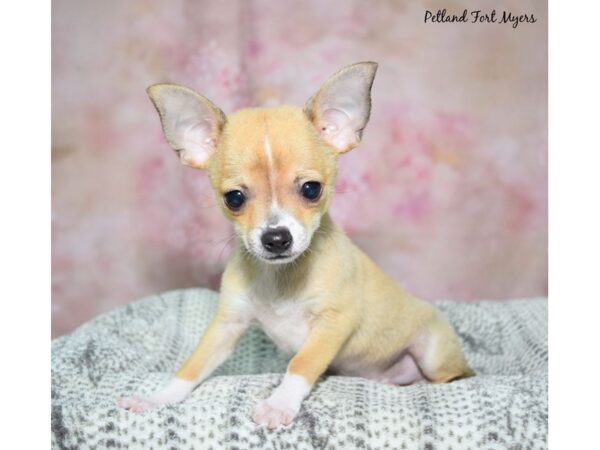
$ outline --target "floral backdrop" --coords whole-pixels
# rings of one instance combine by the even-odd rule
[[[373,111],[361,147],[340,158],[340,174],[331,214],[353,239],[394,278],[422,298],[491,299],[545,295],[547,291],[547,10],[546,1],[480,2],[334,1],[121,1],[57,0],[52,3],[52,336],[64,334],[93,316],[147,294],[180,287],[205,286],[216,288],[229,252],[230,225],[219,215],[205,173],[182,166],[164,140],[157,115],[144,91],[149,84],[168,81],[187,85],[208,96],[227,113],[243,107],[291,103],[302,105],[329,75],[342,66],[365,59],[380,62],[373,90]],[[535,15],[537,22],[513,27],[505,24],[424,23],[424,12],[446,7],[449,12],[491,8]]]

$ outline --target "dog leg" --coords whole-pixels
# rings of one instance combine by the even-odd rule
[[[282,382],[267,399],[259,403],[254,410],[252,416],[254,421],[271,429],[291,423],[299,411],[303,400],[309,393],[314,383],[326,370],[353,331],[354,322],[349,317],[343,317],[341,313],[321,315],[318,323],[313,326],[305,342],[297,354],[292,358]]]
[[[192,355],[187,359],[167,386],[145,398],[137,396],[122,398],[117,401],[118,406],[133,412],[141,412],[181,401],[202,381],[208,377],[213,371],[227,359],[232,352],[237,341],[247,327],[247,323],[239,321],[232,321],[222,314],[217,315],[204,334]]]
[[[444,383],[459,378],[467,377],[475,375],[474,371],[469,367],[461,348],[458,339],[454,330],[448,321],[444,318],[440,316],[420,335],[419,335],[411,345],[411,353],[415,358],[420,369],[430,382],[435,383]]]

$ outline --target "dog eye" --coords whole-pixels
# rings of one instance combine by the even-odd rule
[[[246,199],[245,195],[241,191],[237,190],[233,190],[228,192],[224,194],[224,199],[226,204],[228,208],[232,210],[236,210],[240,209],[243,205],[245,203]]]
[[[322,187],[321,183],[313,181],[309,181],[304,183],[301,188],[301,194],[305,199],[313,201],[317,200],[320,196],[322,192]]]

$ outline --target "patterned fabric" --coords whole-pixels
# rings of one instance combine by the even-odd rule
[[[259,329],[253,327],[245,334],[231,358],[182,403],[137,415],[118,408],[115,402],[119,396],[151,392],[164,384],[192,350],[215,310],[217,294],[204,288],[170,292],[150,297],[105,314],[83,325],[70,335],[52,341],[52,449],[130,448],[151,449],[165,448],[192,449],[310,448],[345,449],[542,449],[547,447],[547,301],[542,299],[465,303],[445,301],[436,303],[454,324],[462,341],[469,363],[478,372],[476,377],[441,385],[422,383],[406,387],[394,387],[359,378],[328,376],[319,381],[291,426],[270,432],[252,422],[250,414],[257,401],[267,397],[281,379],[289,357],[279,352]]]

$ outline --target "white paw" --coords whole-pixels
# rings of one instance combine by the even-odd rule
[[[121,408],[137,413],[141,413],[150,410],[158,408],[164,404],[158,402],[147,399],[140,397],[134,396],[130,397],[119,398],[117,401],[117,405]]]
[[[280,404],[269,399],[267,399],[259,403],[255,408],[253,412],[252,417],[255,423],[265,426],[269,429],[273,429],[281,426],[285,426],[290,424],[298,412],[285,405]]]
[[[158,408],[164,405],[176,403],[184,399],[193,389],[194,383],[190,381],[177,378],[173,378],[166,387],[154,393],[149,397],[145,398],[136,396],[121,398],[117,400],[117,405],[122,408],[134,412],[139,413]]]

